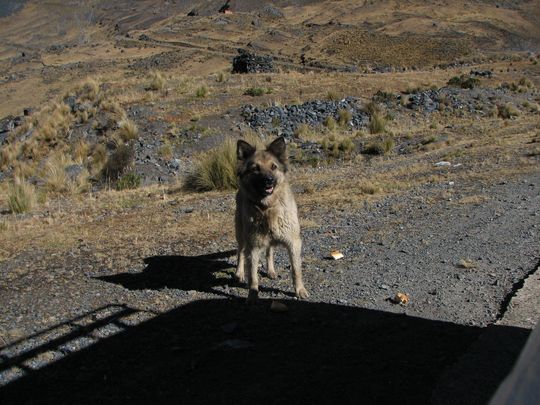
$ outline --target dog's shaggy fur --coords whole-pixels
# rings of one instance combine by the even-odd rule
[[[236,237],[238,244],[238,262],[236,277],[240,282],[246,282],[245,267],[247,267],[247,278],[249,289],[248,302],[255,302],[258,297],[258,266],[262,255],[266,253],[268,277],[276,278],[273,259],[273,248],[279,245],[285,246],[290,256],[295,293],[298,298],[307,298],[309,294],[303,285],[301,267],[301,247],[300,228],[297,213],[297,207],[287,177],[287,157],[285,140],[280,136],[263,150],[258,150],[247,142],[239,140],[237,144],[238,172],[239,189],[236,198]]]

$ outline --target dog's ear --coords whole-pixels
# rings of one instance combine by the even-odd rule
[[[255,152],[256,150],[257,149],[248,143],[242,140],[238,140],[237,143],[237,158],[239,161],[243,161],[247,159],[252,156]]]
[[[282,137],[280,137],[275,140],[267,147],[267,151],[271,153],[282,163],[286,166],[287,162],[287,158],[286,147],[285,139]]]

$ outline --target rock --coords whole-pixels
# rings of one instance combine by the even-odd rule
[[[447,161],[440,161],[436,163],[433,165],[437,167],[442,167],[451,166],[451,163]]]
[[[263,17],[275,19],[283,18],[284,16],[283,12],[274,6],[272,5],[266,5],[263,9],[259,14],[259,17],[263,18]]]
[[[239,55],[234,58],[232,64],[233,65],[232,70],[233,73],[268,73],[274,71],[273,60],[271,56],[257,55],[250,53],[243,49],[238,49]]]
[[[369,122],[369,115],[363,111],[361,104],[358,99],[352,97],[348,97],[339,101],[321,100],[317,100],[309,101],[301,105],[274,106],[264,109],[250,105],[242,107],[241,113],[251,128],[261,128],[269,131],[278,132],[287,138],[292,138],[297,127],[301,124],[306,124],[310,126],[318,126],[323,125],[324,121],[330,116],[339,122],[339,111],[344,110],[349,111],[351,118],[348,125],[352,129],[356,129],[366,127]]]

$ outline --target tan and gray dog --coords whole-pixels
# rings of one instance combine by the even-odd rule
[[[237,144],[238,172],[238,192],[236,198],[236,237],[238,244],[238,262],[236,277],[241,283],[246,281],[246,266],[249,290],[248,303],[254,303],[258,297],[258,266],[262,255],[266,254],[268,277],[276,278],[273,259],[273,250],[275,246],[282,245],[287,249],[290,259],[295,292],[297,298],[307,298],[309,294],[303,285],[301,267],[301,247],[300,228],[297,213],[297,207],[287,177],[287,156],[285,140],[280,136],[262,151],[240,139]]]

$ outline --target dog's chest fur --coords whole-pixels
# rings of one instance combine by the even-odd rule
[[[253,234],[264,243],[287,243],[290,237],[298,226],[296,214],[296,210],[292,207],[288,207],[278,202],[264,209],[253,205],[249,217],[249,232]]]

